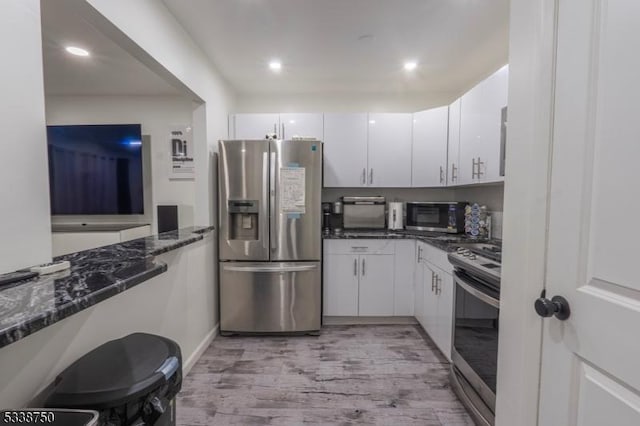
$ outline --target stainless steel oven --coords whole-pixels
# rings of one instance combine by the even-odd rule
[[[422,231],[431,231],[453,233],[461,233],[464,229],[464,209],[467,202],[406,202],[406,229]]]
[[[495,409],[500,303],[500,271],[501,267],[499,258],[486,257],[488,245],[477,244],[469,250],[463,249],[449,255],[449,259],[454,266],[455,297],[452,357],[452,386],[463,401],[478,424],[488,426],[494,425]]]

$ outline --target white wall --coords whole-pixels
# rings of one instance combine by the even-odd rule
[[[165,336],[176,341],[181,347],[185,374],[191,368],[215,335],[217,319],[217,297],[214,286],[214,264],[216,241],[215,233],[208,233],[203,240],[157,257],[158,261],[168,263],[168,271],[98,304],[0,349],[0,409],[40,406],[38,394],[52,382],[56,375],[81,356],[105,342],[136,332],[145,332]]]
[[[45,124],[43,74],[39,0],[9,0],[0,2],[0,50],[4,58],[0,70],[0,118],[2,161],[0,171],[0,274],[50,261],[51,253],[49,193]]]
[[[287,94],[278,95],[274,94],[240,94],[238,98],[232,113],[289,112],[413,112],[449,104],[457,98],[457,94],[444,92],[434,92],[430,93],[381,94],[359,93],[321,93]]]
[[[194,224],[194,214],[196,203],[196,186],[194,180],[169,180],[170,172],[170,149],[168,131],[171,125],[191,125],[194,106],[191,100],[185,97],[171,96],[46,96],[46,117],[47,125],[85,124],[107,124],[138,123],[142,124],[142,134],[150,136],[151,168],[151,211],[144,214],[152,221],[152,234],[157,232],[157,218],[156,205],[161,204],[176,204],[181,206],[179,211],[180,227],[190,226]],[[78,218],[55,217],[53,223],[78,222]],[[90,222],[93,217],[84,217],[82,222]]]
[[[195,223],[205,225],[215,223],[215,213],[211,210],[212,204],[208,198],[214,195],[214,184],[211,178],[211,158],[209,153],[217,151],[217,140],[228,137],[228,114],[235,100],[235,93],[188,34],[162,2],[151,0],[124,1],[104,0],[78,0],[84,7],[87,19],[100,30],[150,68],[188,90],[198,99],[205,103],[204,110],[196,110],[193,121],[200,120],[204,114],[207,129],[199,129],[206,132],[206,136],[194,134],[196,157],[196,194],[198,194],[194,219]],[[207,145],[203,146],[197,142],[207,140]]]

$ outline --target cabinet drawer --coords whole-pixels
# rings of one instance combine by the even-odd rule
[[[422,258],[447,273],[452,274],[453,272],[453,267],[448,260],[448,253],[445,251],[425,243],[421,243],[423,248],[421,254]]]
[[[324,248],[326,254],[395,254],[395,240],[375,239],[352,239],[350,240],[325,240],[324,243],[325,247]]]

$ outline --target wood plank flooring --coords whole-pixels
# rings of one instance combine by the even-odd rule
[[[320,337],[217,337],[183,382],[183,386],[177,401],[178,424],[185,426],[270,425],[287,426],[307,424],[318,425],[432,425],[461,426],[474,424],[449,386],[448,364],[419,326],[413,325],[324,326]]]

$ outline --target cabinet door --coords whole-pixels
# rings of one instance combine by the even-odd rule
[[[415,267],[414,296],[414,316],[422,326],[424,330],[425,327],[424,324],[424,283],[425,269],[422,262],[418,259],[418,254],[415,259],[416,260]],[[420,248],[421,243],[417,243],[417,251],[421,251]]]
[[[447,169],[448,185],[455,185],[460,183],[460,160],[459,156],[460,148],[461,105],[463,101],[459,98],[449,106],[448,135],[448,167]]]
[[[448,122],[448,107],[445,106],[415,113],[413,117],[412,158],[412,187],[428,187],[447,186],[447,144]]]
[[[392,316],[394,309],[394,255],[360,255],[360,262],[359,308],[359,316]]]
[[[272,114],[251,113],[247,114],[235,114],[233,118],[233,124],[234,130],[233,139],[266,139],[266,135],[274,133],[279,134],[279,129],[280,125],[279,120],[279,114]]]
[[[343,114],[324,114],[324,187],[357,187],[366,186],[367,180],[367,142],[368,126],[366,113],[347,113]]]
[[[423,301],[424,309],[424,329],[435,343],[437,339],[437,295],[435,290],[436,276],[436,272],[434,267],[425,261],[424,266],[425,269],[423,282],[424,284],[424,303]]]
[[[395,267],[394,290],[394,316],[414,316],[414,279],[415,251],[416,243],[412,240],[397,240],[395,247]]]
[[[358,256],[348,255],[337,255],[325,254],[324,259],[323,314],[327,316],[358,316],[358,301],[359,271],[360,265]]]
[[[377,113],[369,115],[368,161],[369,169],[367,178],[368,186],[375,187],[411,187],[411,163],[412,156],[411,152],[412,134],[412,114],[398,113]]]
[[[319,140],[323,140],[324,133],[323,126],[323,113],[286,113],[284,114],[280,114],[280,129],[279,138],[284,139],[291,139],[295,137],[315,138]]]
[[[436,273],[438,277],[437,294],[437,312],[435,340],[437,345],[446,357],[451,360],[452,335],[453,315],[453,300],[454,282],[451,274],[440,271]]]
[[[460,171],[461,183],[472,183],[500,180],[500,173],[502,114],[502,110],[507,104],[508,78],[508,67],[505,66],[462,96],[460,138]]]

